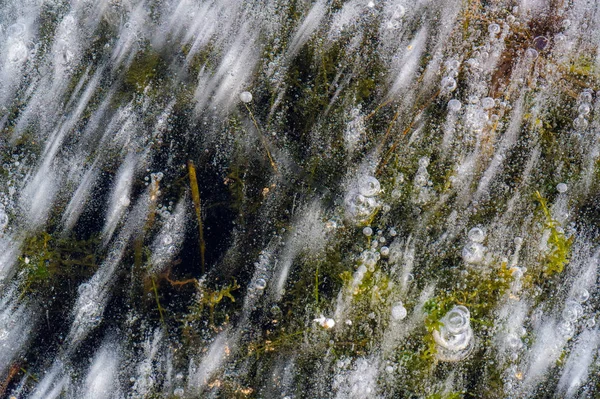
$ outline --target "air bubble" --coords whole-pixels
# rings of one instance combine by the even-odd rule
[[[253,98],[252,94],[248,91],[243,91],[245,92],[240,93],[239,97],[242,102],[245,103],[249,103],[251,102]]]
[[[459,111],[462,107],[462,105],[460,101],[456,99],[451,99],[448,103],[448,109],[453,112],[455,112]]]
[[[485,233],[482,229],[478,227],[473,227],[468,233],[468,238],[472,241],[478,243],[482,243],[485,239]]]
[[[266,287],[267,283],[265,279],[261,278],[260,278],[256,280],[255,287],[258,290],[264,290]]]
[[[584,288],[579,288],[581,289],[577,289],[574,294],[574,298],[577,302],[581,303],[586,302],[589,298],[590,295],[588,291]]]
[[[462,256],[463,260],[467,263],[473,264],[477,264],[482,262],[484,258],[485,248],[482,244],[475,242],[471,242],[464,247],[462,251]]]
[[[384,246],[380,248],[380,252],[381,256],[388,257],[390,252],[389,247],[385,246]]]
[[[16,41],[9,45],[8,50],[8,54],[7,58],[10,63],[16,64],[20,63],[26,60],[28,56],[28,50],[25,44],[21,41]]]
[[[544,50],[547,46],[549,42],[549,41],[546,37],[542,36],[537,36],[539,37],[534,38],[533,43],[534,48],[539,51],[540,51]]]
[[[570,322],[574,322],[583,314],[583,310],[582,305],[575,301],[567,301],[563,310],[562,315],[563,319]]]
[[[447,92],[451,92],[455,90],[457,86],[457,84],[454,78],[448,76],[443,78],[441,82],[442,90],[443,91]]]
[[[592,95],[591,92],[587,91],[583,91],[580,95],[579,98],[582,103],[591,103],[592,99]]]
[[[583,130],[587,129],[587,128],[589,124],[587,120],[582,116],[580,114],[573,122],[574,129]]]
[[[565,193],[568,189],[568,188],[567,184],[563,183],[558,183],[560,184],[557,184],[556,188],[559,193]]]
[[[590,105],[587,103],[582,103],[578,108],[579,115],[581,116],[585,116],[589,114],[591,110]]]
[[[499,33],[501,29],[499,25],[494,23],[488,26],[488,31],[491,35],[495,35]]]
[[[402,302],[398,303],[392,307],[391,314],[393,319],[396,320],[403,320],[407,315],[407,311],[405,307],[403,306]]]
[[[539,54],[537,53],[539,52],[532,48],[530,48],[525,51],[525,53],[526,57],[533,60],[537,59]]]
[[[489,97],[486,97],[481,100],[482,105],[483,109],[488,110],[494,107],[495,105],[495,101],[493,98]]]
[[[359,179],[358,184],[359,192],[364,196],[368,197],[372,197],[378,195],[381,189],[380,183],[375,177],[371,176],[364,176]]]

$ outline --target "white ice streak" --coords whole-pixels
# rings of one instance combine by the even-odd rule
[[[186,219],[187,197],[184,196],[179,202],[174,211],[164,223],[160,231],[153,242],[151,252],[152,253],[150,262],[151,272],[156,273],[162,272],[177,253],[181,247],[184,238]]]
[[[162,345],[164,334],[162,329],[156,328],[153,333],[148,336],[141,346],[143,351],[140,359],[135,368],[135,382],[129,396],[131,398],[145,397],[150,394],[157,384],[163,371],[161,370],[160,352]]]
[[[99,350],[95,354],[84,381],[83,390],[79,397],[81,399],[106,399],[120,397],[119,392],[119,386],[118,373],[120,364],[120,357],[118,351],[110,341],[101,346]]]
[[[280,300],[283,294],[291,268],[296,258],[301,252],[310,257],[317,257],[328,242],[324,233],[324,226],[322,209],[318,201],[314,201],[301,211],[285,239],[286,244],[283,250],[273,277],[274,284],[271,289],[272,295],[276,301]]]
[[[557,393],[559,397],[568,398],[575,397],[580,387],[584,385],[590,376],[592,364],[597,357],[599,342],[600,344],[600,337],[597,329],[592,330],[585,330],[579,336],[573,348],[567,358],[557,387]]]
[[[193,392],[198,392],[204,387],[227,360],[230,349],[236,347],[238,339],[236,335],[227,330],[221,332],[216,336],[199,362],[192,358],[190,362],[188,373],[188,388]]]
[[[130,204],[131,189],[137,161],[137,157],[134,153],[129,153],[118,170],[115,178],[115,182],[111,191],[109,206],[106,213],[104,226],[102,234],[104,243],[108,243],[122,217]]]
[[[258,61],[258,56],[261,50],[256,37],[252,34],[249,25],[244,25],[235,39],[220,61],[216,71],[211,71],[205,64],[198,74],[198,83],[194,95],[196,102],[196,111],[199,112],[210,106],[213,111],[221,112],[230,108],[239,101],[239,93],[246,87]]]
[[[406,91],[416,80],[416,73],[419,66],[422,54],[425,49],[429,34],[427,25],[424,25],[416,34],[410,43],[405,47],[400,48],[394,59],[390,74],[393,78],[387,97],[391,99],[402,98],[406,101],[407,95]]]
[[[324,17],[327,15],[325,1],[323,0],[318,0],[313,5],[301,24],[296,31],[293,36],[288,47],[287,58],[292,59],[316,31]]]
[[[16,361],[16,357],[23,349],[28,340],[35,323],[31,310],[26,304],[19,301],[18,294],[13,288],[3,293],[0,290],[0,375],[5,375],[8,371],[9,367]]]
[[[83,211],[87,200],[90,195],[99,174],[99,170],[94,163],[83,175],[77,188],[73,194],[62,216],[62,220],[65,231],[71,230],[79,218]]]

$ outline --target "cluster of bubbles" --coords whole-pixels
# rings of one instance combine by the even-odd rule
[[[157,205],[157,214],[161,216],[164,219],[168,219],[171,215],[173,210],[174,202],[172,201],[167,202],[169,203],[163,204],[162,203]]]
[[[394,183],[393,188],[391,194],[392,198],[397,199],[399,199],[402,195],[402,188],[405,180],[404,175],[405,174],[398,172],[394,177]]]
[[[592,101],[592,95],[591,91],[587,90],[581,93],[578,100],[578,116],[574,120],[573,125],[576,130],[581,131],[587,128],[589,124],[588,120],[592,107],[591,105]]]
[[[150,176],[145,176],[144,178],[145,182],[145,186],[147,186],[151,183],[157,183],[161,181],[164,176],[163,172],[158,172],[156,173],[151,173]]]
[[[79,296],[78,300],[79,310],[77,317],[80,322],[84,324],[88,324],[90,327],[98,325],[102,318],[103,309],[97,304],[97,290],[89,283],[82,283],[78,288],[78,292]]]
[[[345,207],[346,213],[351,219],[360,224],[365,222],[371,218],[379,208],[380,204],[377,198],[381,190],[380,182],[373,176],[363,176],[358,180],[358,184],[354,188],[350,190],[345,199]]]
[[[178,387],[174,389],[173,394],[174,396],[179,397],[183,397],[185,393],[185,391],[183,387]],[[175,377],[175,379],[177,382],[177,384],[181,384],[184,378],[184,374],[182,373],[177,373]]]
[[[431,200],[433,193],[433,188],[432,190],[433,183],[430,178],[427,168],[429,166],[430,160],[428,157],[422,157],[419,161],[419,167],[413,181],[413,185],[415,196],[414,200],[416,204],[422,205],[426,204]]]
[[[474,346],[473,330],[470,325],[470,311],[464,306],[460,305],[456,305],[439,321],[443,324],[439,329],[433,332],[433,337],[436,344],[437,352],[437,356],[439,360],[451,362],[459,361],[467,357],[471,352]]]
[[[515,333],[508,333],[504,339],[506,346],[511,352],[511,360],[516,361],[518,358],[518,351],[524,347],[522,339]],[[526,335],[526,331],[523,328],[522,335]]]
[[[258,261],[254,263],[255,269],[255,276],[252,282],[248,288],[248,296],[251,300],[256,298],[263,294],[264,291],[267,286],[267,281],[268,277],[267,273],[269,264],[271,260],[271,256],[266,252],[262,252],[259,256]]]
[[[0,204],[0,234],[4,232],[7,227],[9,222],[9,218],[6,212],[3,204]]]
[[[332,329],[335,325],[335,321],[331,318],[327,318],[322,315],[321,315],[317,318],[313,320],[322,327],[326,329]]]
[[[402,20],[405,14],[406,14],[406,10],[404,6],[399,4],[388,8],[388,19],[385,25],[387,29],[391,30],[395,30],[401,28],[402,24]]]
[[[485,239],[485,233],[483,229],[479,227],[473,227],[468,233],[468,238],[469,242],[463,247],[462,254],[462,259],[468,264],[479,264],[483,262],[485,256],[486,248],[482,243]]]
[[[368,359],[361,358],[353,362],[350,358],[342,358],[336,362],[336,371],[332,387],[337,393],[335,398],[354,399],[358,399],[376,397],[377,387],[377,378],[379,367],[378,363]]]
[[[15,23],[7,28],[7,38],[6,42],[7,54],[6,58],[10,64],[19,64],[25,61],[28,57],[29,50],[23,39],[26,31],[25,25],[21,23]]]
[[[575,292],[572,299],[567,300],[564,307],[561,315],[563,319],[557,324],[558,332],[563,336],[568,339],[572,338],[575,332],[575,323],[583,316],[584,312],[582,304],[589,299],[589,293],[586,289],[582,288]]]
[[[369,226],[363,228],[362,232],[366,237],[370,239],[370,247],[361,253],[359,259],[359,265],[353,276],[353,286],[356,287],[360,285],[367,272],[375,272],[375,267],[381,258],[388,258],[390,255],[390,248],[386,245],[388,240],[383,234],[383,230],[379,230],[374,234],[373,229]],[[392,238],[396,236],[397,232],[394,228],[390,228],[389,234]]]
[[[480,101],[477,97],[468,98],[470,103],[466,110],[465,120],[466,124],[471,131],[475,133],[482,132],[490,120],[489,112],[487,112],[495,106],[495,100],[490,97],[486,97]]]
[[[351,153],[356,149],[360,141],[366,134],[366,130],[364,118],[361,111],[360,105],[355,108],[353,108],[350,114],[352,119],[348,124],[344,133],[344,140],[347,150]]]
[[[460,62],[454,59],[446,61],[445,66],[446,72],[445,76],[441,79],[441,93],[448,94],[454,91],[457,87],[457,83],[455,78],[458,76],[459,66],[460,68]]]
[[[538,58],[539,52],[545,50],[549,43],[549,40],[544,36],[537,36],[532,42],[532,47],[528,48],[525,52],[525,56],[529,59],[534,60]]]

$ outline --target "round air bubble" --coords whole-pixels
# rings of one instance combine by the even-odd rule
[[[545,36],[539,36],[535,38],[534,37],[533,44],[534,48],[539,51],[541,51],[545,49],[548,45],[549,41]]]
[[[489,97],[486,97],[481,100],[482,105],[483,109],[488,110],[494,107],[495,105],[495,101],[493,98]]]
[[[245,103],[249,103],[251,102],[253,98],[252,94],[248,91],[243,91],[245,92],[240,93],[239,97],[242,102]]]
[[[578,107],[578,111],[580,116],[585,116],[589,114],[591,110],[591,108],[589,104],[587,103],[583,103]]]
[[[589,124],[587,120],[582,116],[580,115],[573,121],[573,125],[575,129],[582,130],[587,129],[587,128]]]
[[[579,288],[581,289],[577,289],[574,294],[574,298],[577,302],[581,303],[586,302],[589,298],[590,295],[587,289],[583,288]]]
[[[267,283],[265,279],[260,278],[256,280],[255,287],[258,290],[264,290],[266,287]]]
[[[501,29],[499,25],[494,23],[488,26],[488,31],[491,35],[495,35],[499,33]]]
[[[393,319],[396,320],[403,320],[407,315],[407,311],[406,309],[401,302],[392,307],[391,314]]]
[[[476,242],[471,242],[464,247],[462,251],[462,257],[465,262],[471,264],[477,264],[482,262],[484,258],[485,251],[485,247],[481,244]]]
[[[584,103],[591,103],[592,99],[592,95],[591,92],[587,91],[585,91],[581,93],[579,97],[580,101]]]
[[[368,197],[372,197],[378,195],[381,189],[380,183],[375,177],[371,176],[364,176],[359,179],[358,184],[359,192],[364,196]]]
[[[25,32],[25,25],[21,23],[15,23],[7,28],[7,35],[12,38],[15,37],[22,37]]]
[[[559,334],[568,339],[572,338],[574,334],[575,330],[574,324],[568,321],[561,321],[563,322],[559,323],[557,328]]]
[[[563,319],[567,321],[572,322],[576,321],[579,317],[583,315],[583,310],[582,305],[575,301],[567,301],[563,310],[562,315]]]
[[[482,243],[485,239],[485,233],[482,229],[478,227],[474,227],[468,232],[468,236],[469,240],[470,240],[477,243]]]
[[[538,51],[532,48],[530,48],[525,51],[525,53],[526,57],[533,60],[537,59],[539,54],[538,55]]]
[[[441,84],[442,91],[449,92],[451,92],[455,90],[457,86],[457,84],[454,78],[447,76],[442,79]]]
[[[560,184],[557,184],[556,188],[559,193],[565,193],[568,189],[568,188],[567,184],[563,183],[558,183]]]
[[[384,246],[380,248],[380,252],[381,256],[388,257],[390,252],[389,247],[385,246]]]
[[[453,112],[455,112],[459,111],[462,107],[462,105],[460,101],[456,99],[451,99],[448,103],[448,109]]]

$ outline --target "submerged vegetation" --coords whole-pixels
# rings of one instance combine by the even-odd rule
[[[580,1],[521,2],[286,1],[123,1],[26,3],[11,0],[0,4],[0,125],[3,168],[0,183],[0,396],[23,398],[305,398],[530,398],[599,396],[600,386],[593,378],[598,369],[597,292],[600,170],[598,49],[597,4]]]

